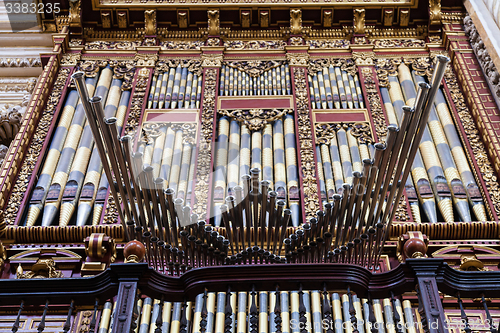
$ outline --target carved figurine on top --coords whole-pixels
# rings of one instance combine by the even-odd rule
[[[290,33],[293,35],[297,35],[302,33],[302,13],[300,8],[294,8],[290,9]]]
[[[208,36],[218,36],[220,33],[220,29],[219,10],[217,9],[211,9],[213,10],[208,10]]]
[[[18,267],[16,273],[16,278],[19,279],[56,278],[60,278],[65,277],[61,271],[56,270],[56,264],[52,258],[41,258],[32,266],[31,270],[25,273],[20,263]]]

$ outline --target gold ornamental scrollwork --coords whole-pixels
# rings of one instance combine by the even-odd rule
[[[319,210],[319,200],[317,184],[316,166],[314,158],[313,136],[311,127],[309,103],[307,90],[305,68],[301,67],[293,68],[296,100],[298,119],[298,130],[299,146],[301,154],[301,163],[300,168],[303,178],[303,194],[304,206],[307,220],[316,216],[316,211]]]
[[[288,52],[286,55],[288,61],[290,66],[301,67],[307,67],[309,64],[309,54],[304,52]]]
[[[32,265],[31,271],[27,272],[23,271],[21,264],[20,263],[18,267],[16,273],[16,279],[35,279],[44,278],[42,279],[51,278],[63,278],[64,276],[61,271],[56,270],[56,265],[53,259],[51,258],[49,259],[38,259],[36,263]]]
[[[429,20],[431,25],[436,25],[441,23],[441,16],[442,18],[441,9],[441,0],[429,0]]]
[[[133,61],[128,60],[126,61],[110,61],[110,65],[113,69],[113,78],[122,80],[121,90],[123,91],[131,89],[136,67]]]
[[[201,55],[202,67],[221,67],[223,59],[223,54],[221,53],[204,53]]]
[[[61,68],[53,86],[52,91],[47,101],[46,105],[33,136],[31,143],[27,151],[17,179],[15,183],[3,215],[3,219],[7,225],[13,225],[21,207],[21,203],[27,191],[27,187],[29,183],[30,179],[33,175],[34,168],[39,158],[44,143],[46,139],[48,130],[53,119],[55,110],[62,97],[62,92],[66,84],[70,72],[70,68]]]
[[[246,125],[250,131],[258,131],[263,129],[267,123],[271,122],[282,117],[286,114],[292,113],[294,111],[291,109],[239,109],[237,110],[218,110],[218,113],[236,120]]]
[[[136,62],[138,67],[154,67],[156,62],[158,59],[158,55],[156,54],[139,53],[135,55],[134,59]]]
[[[354,33],[357,34],[364,34],[365,32],[365,9],[363,8],[355,8],[353,12],[354,18]]]
[[[206,218],[206,212],[208,205],[209,179],[211,171],[211,155],[212,145],[213,123],[215,108],[215,99],[217,84],[217,75],[218,71],[214,68],[209,68],[205,70],[205,81],[203,99],[203,104],[201,116],[201,136],[199,141],[198,156],[198,161],[196,173],[196,180],[195,193],[196,201],[193,206],[193,213],[198,214],[200,219],[202,220]]]
[[[293,35],[297,35],[302,33],[302,12],[300,8],[294,8],[290,9],[290,33]]]
[[[375,52],[354,52],[353,51],[352,56],[357,66],[370,66],[374,65]]]
[[[253,60],[247,61],[224,61],[223,65],[237,69],[247,74],[251,77],[258,77],[267,71],[280,66],[284,64],[284,61],[279,61],[271,60],[267,61]]]
[[[172,59],[164,60],[162,59],[156,63],[155,68],[155,76],[162,72],[168,72],[169,68],[176,67],[180,65],[183,68],[188,68],[189,71],[201,77],[202,73],[201,61],[197,59]]]
[[[152,35],[156,35],[157,23],[156,14],[156,10],[150,9],[151,10],[146,10],[144,11],[145,19],[145,35],[148,36]]]
[[[353,136],[358,139],[359,143],[373,143],[373,136],[372,136],[370,124],[366,122],[356,122],[354,123],[322,123],[316,124],[315,129],[315,134],[316,144],[328,144],[334,136],[335,132],[341,129],[345,129],[346,130],[350,129]]]
[[[208,10],[208,35],[211,36],[216,36],[220,34],[220,29],[219,10],[217,9],[211,9],[213,10]]]
[[[63,55],[60,62],[60,66],[75,66],[79,62],[81,58],[81,54],[79,53],[68,53]]]
[[[341,71],[345,71],[349,74],[354,77],[357,73],[357,67],[355,63],[352,59],[337,59],[325,58],[327,59],[321,58],[323,59],[318,59],[310,60],[308,68],[308,74],[313,74],[330,66],[336,67],[340,67]]]

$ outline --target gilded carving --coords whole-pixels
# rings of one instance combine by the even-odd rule
[[[117,19],[118,27],[121,29],[126,29],[128,25],[128,18],[127,11],[117,11]]]
[[[485,194],[483,187],[479,187],[483,197],[490,196],[496,213],[500,215],[500,185],[495,171],[492,165],[478,129],[470,111],[467,106],[456,76],[449,66],[445,73],[444,79],[449,90],[452,102],[455,106],[457,112],[466,134],[471,147],[473,156],[476,161],[489,194]],[[485,205],[488,212],[491,217],[491,214],[489,205]],[[473,163],[470,160],[471,166]],[[473,171],[476,174],[475,168]],[[469,159],[472,158],[468,155]]]
[[[209,46],[217,47],[220,46],[220,42],[221,42],[220,38],[208,38],[207,41],[206,45]]]
[[[441,23],[441,0],[429,0],[429,20],[431,25],[436,25]]]
[[[316,144],[329,144],[332,138],[334,138],[334,133],[342,128],[346,130],[350,128],[353,136],[357,138],[360,143],[373,143],[373,137],[371,131],[370,124],[365,122],[357,122],[355,123],[320,123],[316,124],[315,129],[315,140]]]
[[[244,72],[252,77],[258,77],[265,72],[274,68],[278,67],[283,64],[283,61],[269,60],[265,61],[265,60],[259,61],[261,60],[250,60],[248,61],[224,61],[224,65],[237,69]]]
[[[202,67],[221,67],[223,58],[223,54],[221,53],[203,53],[201,56],[202,63]]]
[[[69,41],[69,46],[72,47],[77,47],[83,45],[83,41],[82,39],[74,38]]]
[[[394,10],[392,9],[385,9],[383,13],[383,22],[384,26],[392,26],[394,15]]]
[[[373,60],[375,56],[375,52],[352,52],[352,56],[357,66],[370,66],[374,64]]]
[[[263,28],[268,28],[269,26],[269,15],[270,17],[269,11],[265,10],[263,10],[259,12],[259,17],[260,27]]]
[[[319,49],[319,48],[323,49],[328,48],[332,49],[345,48],[345,49],[349,48],[350,42],[349,40],[343,39],[333,40],[335,39],[321,39],[317,40],[306,40],[305,43],[307,45],[312,49]]]
[[[215,108],[215,100],[217,84],[217,77],[218,71],[214,68],[209,68],[205,70],[205,81],[203,99],[203,104],[201,116],[200,142],[196,175],[196,184],[194,189],[196,201],[193,207],[193,213],[198,214],[201,220],[206,219],[206,209],[208,205],[209,179],[211,171],[212,149],[212,143],[213,123]]]
[[[185,41],[181,40],[182,41],[161,41],[160,45],[162,49],[175,50],[199,50],[204,44],[204,42],[200,40],[189,41]]]
[[[17,178],[14,185],[7,205],[4,212],[3,219],[7,225],[13,225],[21,207],[21,203],[27,190],[28,183],[33,174],[33,171],[40,154],[47,135],[47,132],[53,119],[55,110],[57,105],[61,99],[62,95],[62,91],[66,84],[70,72],[70,68],[61,68],[54,83],[51,94],[48,99],[44,110],[40,119],[32,140],[26,153],[25,158],[21,167]]]
[[[157,54],[145,53],[137,53],[134,59],[137,63],[137,67],[154,67],[157,60],[158,60],[158,56]]]
[[[63,55],[60,62],[60,66],[76,66],[81,57],[81,54],[79,53],[67,53]]]
[[[290,33],[293,35],[297,35],[302,33],[302,12],[300,8],[294,8],[290,9]]]
[[[309,54],[304,52],[294,52],[296,53],[287,52],[286,56],[290,66],[307,67],[309,63]]]
[[[8,58],[0,58],[0,67],[41,67],[41,61],[39,57],[35,58],[25,58],[21,57],[15,58],[10,57]]]
[[[24,273],[24,272],[20,263],[16,271],[16,279],[36,279],[43,278],[41,279],[50,278],[63,278],[64,276],[61,271],[56,270],[56,265],[53,259],[51,258],[49,259],[38,259],[36,263],[32,266],[31,271]]]
[[[208,10],[208,35],[211,36],[218,36],[220,33],[220,31],[219,10],[215,9],[210,9],[212,10]]]
[[[156,35],[157,22],[156,17],[156,10],[146,10],[144,11],[145,19],[145,35],[149,36],[154,35]]]
[[[163,59],[156,63],[155,70],[155,75],[159,75],[159,72],[164,72],[168,71],[172,67],[176,68],[179,64],[183,68],[187,67],[190,72],[199,76],[202,75],[201,62],[197,59],[173,59],[163,60]]]
[[[410,10],[408,9],[400,9],[400,13],[399,18],[401,28],[402,27],[407,27],[409,24],[410,14]]]
[[[71,27],[81,27],[81,0],[70,0],[69,3],[69,23]]]
[[[85,44],[85,49],[88,50],[135,50],[138,46],[142,46],[140,41],[119,41],[115,42],[105,41],[92,41]]]
[[[271,122],[284,116],[286,114],[294,112],[292,109],[239,109],[237,110],[218,110],[218,114],[224,115],[237,120],[243,123],[247,126],[250,131],[258,131],[263,129],[267,123]]]
[[[401,39],[397,38],[399,39],[380,39],[372,40],[373,45],[377,48],[424,48],[426,44],[424,40],[418,39]]]
[[[333,18],[333,10],[329,9],[325,9],[324,11],[323,9],[323,27],[325,28],[329,28],[332,26]]]
[[[251,24],[251,11],[247,10],[242,10],[241,13],[241,24],[242,28],[249,28]]]
[[[308,73],[316,73],[326,67],[332,66],[335,67],[340,67],[341,70],[345,71],[349,74],[353,76],[357,75],[357,67],[352,59],[344,59],[324,58],[318,59],[310,60],[308,69]]]
[[[307,220],[316,216],[316,211],[319,210],[319,201],[317,184],[316,169],[314,158],[314,152],[312,131],[310,117],[310,113],[308,95],[306,81],[307,83],[305,68],[301,67],[295,67],[293,69],[297,110],[297,114],[299,146],[301,153],[301,163],[300,167],[303,178],[303,184],[304,206]]]
[[[225,45],[227,50],[263,50],[278,49],[283,50],[287,43],[282,40],[273,40],[269,41],[263,40],[231,40],[229,41],[225,41],[224,45]]]
[[[354,20],[354,33],[357,34],[364,34],[365,32],[365,9],[363,8],[356,8],[353,10]]]
[[[291,37],[290,40],[290,45],[295,46],[299,46],[303,45],[304,39],[302,37],[294,36],[296,37]]]
[[[179,28],[183,29],[188,27],[188,11],[183,10],[179,10],[177,13],[177,17],[178,23]]]
[[[113,78],[122,80],[122,84],[121,89],[122,91],[131,89],[134,76],[136,67],[134,61],[110,61],[110,65],[113,69]]]
[[[109,11],[101,11],[101,16],[102,26],[104,29],[108,29],[111,28],[111,12]]]

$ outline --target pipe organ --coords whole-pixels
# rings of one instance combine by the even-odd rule
[[[261,66],[254,66],[251,61],[237,62],[226,61],[222,66],[220,73],[220,81],[219,96],[236,96],[281,95],[291,95],[291,86],[289,65],[281,61],[269,61],[261,62]]]
[[[164,62],[157,63],[152,81],[147,104],[149,109],[198,109],[200,106],[202,86],[202,74],[199,61],[195,60],[171,60]]]
[[[486,51],[490,45],[470,25],[476,18],[473,13],[461,26],[468,1],[367,1],[295,3],[286,0],[200,1],[61,0],[59,11],[40,15],[45,40],[53,41],[53,50],[40,56],[40,75],[23,113],[13,109],[0,115],[0,140],[3,159],[0,169],[0,332],[27,333],[430,333],[487,331],[497,333],[500,325],[500,241],[500,205],[498,105],[488,82],[496,78]],[[34,32],[21,32],[18,38],[32,38]],[[485,44],[484,48],[472,47],[465,34],[477,45]]]

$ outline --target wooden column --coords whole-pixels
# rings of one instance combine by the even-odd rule
[[[443,259],[427,259],[407,259],[406,264],[411,267],[415,275],[417,284],[416,288],[418,293],[419,302],[419,306],[418,310],[421,316],[421,322],[424,332],[437,333],[448,333],[444,311],[438,289],[436,277],[438,272],[444,264]]]

